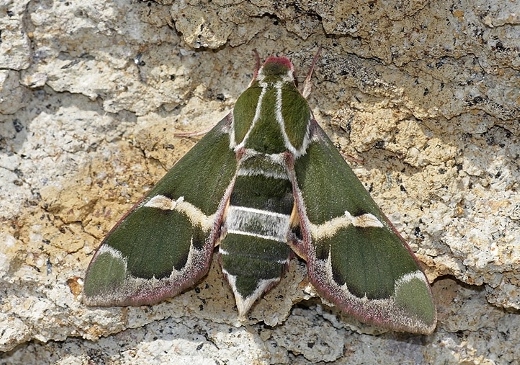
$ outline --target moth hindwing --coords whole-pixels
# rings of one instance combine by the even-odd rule
[[[412,252],[381,211],[315,120],[305,98],[296,88],[293,64],[285,57],[269,57],[256,72],[251,84],[239,97],[232,112],[221,121],[167,173],[142,201],[138,204],[112,229],[95,254],[87,270],[84,286],[84,302],[89,305],[108,306],[153,304],[186,290],[207,274],[215,247],[224,273],[234,293],[239,314],[244,317],[257,299],[280,281],[293,251],[307,262],[309,279],[319,294],[347,313],[362,321],[399,331],[430,334],[436,326],[436,312],[429,284]]]

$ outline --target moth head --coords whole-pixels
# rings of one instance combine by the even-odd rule
[[[258,71],[257,80],[265,82],[276,82],[280,81],[289,82],[294,82],[294,66],[288,58],[284,57],[277,57],[271,56],[265,61]]]

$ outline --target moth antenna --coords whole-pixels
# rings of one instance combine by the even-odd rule
[[[320,46],[313,59],[311,66],[304,82],[303,87],[302,94],[304,98],[306,98],[310,95],[312,87],[312,83],[311,80],[313,72],[321,53],[322,47]]]
[[[257,78],[259,70],[261,66],[261,62],[259,54],[257,50],[255,49],[253,49],[254,56],[255,60],[255,68],[252,82],[253,81]]]
[[[192,137],[196,137],[207,134],[214,126],[211,126],[203,130],[198,131],[186,132],[177,132],[173,133],[173,136],[177,138],[182,138],[186,137],[188,138]]]

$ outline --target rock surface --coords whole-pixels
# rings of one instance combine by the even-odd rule
[[[141,2],[115,0],[99,2],[6,0],[0,7],[0,347],[0,364],[219,364],[376,364],[517,364],[520,358],[520,162],[520,4],[495,0],[461,1],[314,2],[201,0]],[[217,264],[196,288],[153,307],[89,309],[80,303],[82,277],[96,247],[115,222],[196,142],[194,138],[176,138],[173,133],[206,130],[228,112],[253,75],[255,48],[263,58],[274,53],[292,58],[302,82],[317,47],[322,47],[309,102],[317,117],[375,199],[407,239],[431,278],[439,312],[439,326],[432,336],[397,334],[359,324],[302,290],[305,274],[304,263],[293,261],[286,279],[255,306],[246,324],[237,323],[233,300]]]

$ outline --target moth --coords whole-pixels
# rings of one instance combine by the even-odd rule
[[[222,270],[234,294],[239,315],[242,319],[258,299],[280,281],[294,253],[306,261],[309,281],[321,296],[358,320],[397,331],[428,334],[436,328],[436,311],[429,283],[412,251],[373,200],[314,118],[306,99],[310,91],[310,79],[316,58],[300,93],[296,85],[294,66],[287,57],[270,57],[261,65],[257,55],[257,64],[251,84],[238,98],[232,111],[192,148],[109,233],[96,252],[86,272],[83,301],[90,306],[125,306],[150,305],[181,293],[197,283],[208,273],[214,250],[218,256]]]

